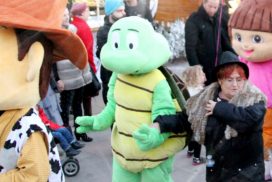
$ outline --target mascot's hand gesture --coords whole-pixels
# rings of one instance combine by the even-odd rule
[[[160,133],[157,128],[152,128],[148,126],[145,124],[143,124],[137,131],[133,133],[133,138],[135,139],[138,146],[142,151],[146,151],[157,147],[162,144],[169,135],[170,134],[160,134]]]
[[[77,117],[75,121],[81,127],[77,127],[77,130],[75,130],[79,133],[86,133],[90,131],[99,131],[104,130],[108,128],[113,124],[112,119],[109,118],[111,117],[106,117],[103,113],[102,115],[92,116],[85,116]]]
[[[82,117],[77,117],[75,121],[78,125],[79,125],[81,126],[76,128],[78,129],[76,131],[79,133],[84,133],[95,130],[93,129],[94,117],[90,116],[80,116]]]
[[[115,111],[115,106],[116,104],[112,97],[113,93],[113,90],[110,89],[107,94],[111,97],[108,97],[108,102],[106,106],[101,113],[95,116],[83,116],[77,117],[75,121],[79,126],[76,131],[79,133],[86,133],[90,131],[99,131],[104,130],[108,128],[113,124],[115,115],[114,113]],[[109,86],[111,87],[112,83],[110,80]]]

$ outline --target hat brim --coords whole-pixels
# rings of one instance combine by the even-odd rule
[[[64,59],[68,59],[76,66],[81,69],[85,67],[87,63],[87,55],[85,47],[81,40],[77,35],[73,33],[68,30],[61,28],[52,28],[53,26],[45,22],[28,15],[24,12],[15,11],[14,9],[2,6],[0,6],[0,26],[4,26],[14,28],[38,31],[43,32],[46,37],[52,42],[54,46],[53,57],[53,61],[56,61]]]
[[[239,61],[240,62],[236,61],[234,62],[229,62],[221,64],[215,67],[213,71],[213,76],[214,80],[212,81],[217,81],[217,74],[220,69],[226,66],[236,64],[242,67],[245,73],[246,79],[250,78],[249,77],[249,70],[248,66],[244,63]]]

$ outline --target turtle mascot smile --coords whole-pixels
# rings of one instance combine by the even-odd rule
[[[103,47],[101,53],[101,62],[106,69],[113,71],[109,84],[109,90],[107,94],[108,102],[106,106],[101,113],[95,116],[89,116],[77,117],[76,122],[80,127],[76,130],[81,133],[85,133],[89,131],[98,131],[107,129],[113,124],[111,141],[113,157],[113,170],[112,181],[117,182],[165,182],[172,181],[171,174],[174,154],[183,148],[185,144],[185,138],[179,134],[167,133],[161,134],[155,129],[150,131],[148,126],[160,115],[176,114],[177,109],[176,105],[171,95],[171,89],[165,77],[158,68],[168,61],[171,54],[167,40],[160,34],[155,32],[151,24],[147,20],[133,16],[120,19],[110,29],[107,42]],[[145,127],[148,134],[144,135]],[[141,129],[141,134],[137,131]]]

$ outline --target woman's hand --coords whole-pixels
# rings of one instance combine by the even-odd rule
[[[57,83],[57,87],[59,92],[62,92],[64,89],[64,82],[62,80],[58,80]]]
[[[214,100],[209,100],[206,105],[205,110],[208,112],[204,115],[207,116],[209,116],[213,114],[213,111],[215,106],[217,102],[213,101]]]

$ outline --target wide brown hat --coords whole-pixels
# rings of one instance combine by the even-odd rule
[[[73,64],[82,69],[86,66],[87,60],[87,55],[86,50],[84,45],[80,39],[77,35],[61,27],[64,12],[67,2],[66,0],[0,0],[0,26],[4,26],[8,27],[32,30],[43,32],[46,37],[51,40],[54,46],[54,61],[65,59],[72,60]]]

